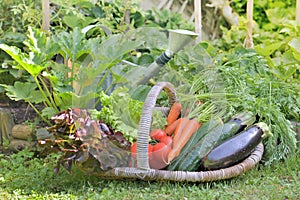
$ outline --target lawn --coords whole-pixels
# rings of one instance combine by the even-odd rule
[[[300,199],[300,174],[299,170],[300,166],[299,152],[293,156],[289,157],[285,162],[280,162],[274,163],[270,166],[265,166],[261,164],[242,175],[229,180],[201,183],[173,182],[142,181],[140,180],[102,180],[98,177],[89,177],[74,168],[72,174],[68,174],[65,169],[61,169],[57,175],[53,172],[56,162],[57,156],[52,155],[42,159],[34,157],[32,153],[24,151],[10,156],[0,155],[0,199],[106,199],[184,199],[256,199],[292,199],[290,200]]]

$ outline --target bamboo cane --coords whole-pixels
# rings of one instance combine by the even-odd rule
[[[158,10],[164,9],[163,8],[168,1],[169,0],[165,0],[161,1],[161,2],[157,7]]]
[[[201,0],[194,0],[194,5],[195,21],[195,31],[198,35],[198,37],[196,39],[196,43],[199,43],[201,41],[202,37],[201,38],[202,26],[202,21],[201,17],[202,19],[201,6]]]
[[[179,13],[183,13],[185,8],[186,8],[188,1],[189,0],[185,0],[182,4],[179,10]]]
[[[244,47],[249,49],[253,49],[254,47],[254,45],[252,37],[253,21],[253,0],[248,0],[247,3],[247,32],[246,37],[244,43]]]

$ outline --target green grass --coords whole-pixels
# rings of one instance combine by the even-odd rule
[[[133,181],[127,180],[102,180],[98,177],[89,177],[74,168],[73,173],[69,175],[62,167],[58,175],[54,174],[53,167],[55,166],[57,157],[53,156],[43,159],[33,158],[30,152],[24,151],[8,157],[0,154],[0,199],[107,199],[145,199],[149,200],[170,199],[227,199],[252,199],[254,200],[261,199],[265,200],[270,199],[292,199],[290,200],[300,199],[300,170],[299,152],[295,155],[290,157],[284,162],[279,162],[269,166],[264,166],[261,164],[242,175],[229,180],[203,183],[190,183],[147,181],[143,181],[137,180]]]

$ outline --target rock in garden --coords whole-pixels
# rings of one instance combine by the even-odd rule
[[[31,140],[33,136],[33,128],[28,125],[17,124],[19,125],[15,125],[12,129],[12,136],[17,139],[26,140]]]
[[[25,149],[26,148],[27,148],[31,150],[34,148],[35,144],[35,142],[28,141],[19,139],[14,139],[10,141],[10,147],[9,145],[10,150],[15,151],[13,152],[17,152]]]
[[[12,128],[14,125],[13,119],[11,114],[9,110],[4,108],[0,108],[0,142],[2,146],[4,142],[5,143],[8,142],[11,138],[11,134]]]

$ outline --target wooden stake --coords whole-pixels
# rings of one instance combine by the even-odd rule
[[[254,47],[254,45],[252,37],[253,21],[253,0],[248,0],[247,3],[247,32],[246,37],[244,43],[244,47],[249,49],[253,49]]]
[[[188,1],[189,0],[185,0],[182,4],[179,10],[179,13],[183,13],[185,8],[186,8]]]
[[[42,0],[42,30],[46,32],[48,34],[50,31],[50,4],[49,0]]]
[[[201,35],[202,31],[202,21],[201,4],[201,0],[194,0],[194,5],[195,21],[195,31],[198,35],[198,37],[196,39],[196,43],[199,43],[202,39]]]

